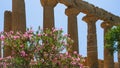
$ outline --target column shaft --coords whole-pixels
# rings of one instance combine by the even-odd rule
[[[7,32],[11,31],[12,23],[12,12],[10,11],[5,11],[4,16],[4,31]],[[3,53],[4,57],[6,57],[10,55],[11,55],[11,49],[5,47],[4,51],[3,49],[4,52]],[[5,43],[5,42],[4,41],[4,43]]]
[[[68,17],[68,34],[70,34],[70,38],[74,41],[71,51],[71,52],[76,51],[79,53],[79,48],[78,35],[78,28],[77,19],[77,15],[80,13],[77,9],[73,8],[67,8],[65,12]]]
[[[10,32],[8,31],[13,30],[11,29],[12,25],[12,12],[10,11],[5,11],[4,16],[4,31],[6,32]]]
[[[44,7],[44,18],[43,23],[44,21],[43,26],[44,29],[47,28],[51,29],[52,28],[55,26],[54,21],[54,8],[52,7]]]
[[[12,0],[12,30],[14,31],[18,31],[25,32],[26,30],[26,20],[25,9],[25,5],[24,0]]]
[[[43,29],[45,30],[46,28],[53,29],[51,28],[55,27],[54,18],[54,8],[57,4],[58,3],[57,0],[40,0],[41,3],[43,7],[43,15],[44,13],[43,18]]]
[[[78,31],[77,18],[76,16],[68,16],[68,34],[70,34],[70,38],[74,41],[72,48],[72,52],[75,51],[79,52],[79,47],[78,43],[79,45],[78,40]]]
[[[105,47],[106,43],[106,40],[104,39],[104,68],[114,68],[114,58],[112,54],[111,56],[111,54],[107,48]],[[101,25],[102,28],[104,28],[104,36],[105,38],[105,35],[107,32],[112,26],[106,22],[103,22]]]
[[[92,16],[86,16],[82,19],[86,22],[87,22],[88,26],[88,30],[87,41],[87,65],[91,68],[98,68],[98,57],[97,44],[96,30],[96,24],[95,24],[98,19],[96,17]]]

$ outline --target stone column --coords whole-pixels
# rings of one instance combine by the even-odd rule
[[[11,30],[12,24],[12,12],[10,11],[5,11],[4,16],[4,31],[7,32],[11,31],[12,29]],[[3,55],[4,53],[4,57],[6,57],[10,55],[11,55],[11,49],[7,48],[5,48]]]
[[[68,17],[68,34],[70,34],[70,38],[74,41],[71,51],[71,52],[76,51],[79,53],[79,47],[78,43],[79,45],[78,40],[78,30],[77,19],[77,15],[80,13],[77,9],[73,8],[68,8],[65,10],[65,13]]]
[[[91,68],[98,68],[98,56],[97,52],[98,54],[97,47],[97,43],[96,30],[96,21],[98,20],[97,17],[95,17],[91,15],[85,15],[87,16],[83,17],[83,19],[88,25],[88,29],[87,42],[87,62],[88,60],[87,65]]]
[[[12,21],[12,12],[10,11],[5,11],[4,14],[4,31],[6,32],[10,32],[8,31],[13,30],[11,29]]]
[[[114,58],[112,54],[111,56],[111,54],[107,48],[105,48],[106,40],[104,39],[104,68],[114,68]],[[104,30],[104,36],[105,38],[105,35],[110,28],[112,28],[112,24],[111,26],[110,23],[106,22],[103,22],[101,25],[101,26]]]
[[[25,32],[26,30],[26,21],[25,8],[25,4],[24,0],[12,0],[12,30],[14,31],[18,31]]]
[[[58,3],[57,0],[40,0],[43,7],[44,12],[43,13],[43,17],[44,15],[43,20],[43,29],[48,28],[50,29],[54,27],[55,26],[54,21],[54,8],[57,4]]]

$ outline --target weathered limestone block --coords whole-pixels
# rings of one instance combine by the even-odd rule
[[[111,54],[107,48],[105,48],[106,40],[104,38],[104,68],[114,68],[114,58],[112,54],[111,56]],[[105,38],[105,34],[109,31],[108,30],[112,28],[113,25],[108,22],[103,22],[101,25],[101,26],[104,30],[104,36]]]
[[[77,19],[77,15],[80,13],[77,9],[73,8],[67,8],[65,11],[65,13],[68,17],[68,34],[70,34],[70,38],[74,41],[74,43],[71,50],[72,52],[75,51],[79,52],[79,48],[78,37],[78,30]]]
[[[25,32],[26,30],[26,17],[25,8],[25,4],[24,0],[12,0],[12,30],[14,31],[18,31]]]
[[[5,11],[4,16],[4,31],[7,32],[11,31],[12,29],[12,12],[10,11]],[[11,49],[7,48],[5,48],[4,51],[4,57],[6,57],[10,55],[11,55]],[[4,41],[4,43],[5,43],[5,42]]]
[[[97,47],[97,43],[96,30],[96,22],[98,19],[98,18],[91,15],[85,15],[87,16],[83,17],[83,21],[85,21],[88,25],[88,29],[87,42],[87,65],[91,68],[98,68],[98,56],[97,52],[98,54]]]
[[[40,0],[43,7],[44,12],[43,15],[44,16],[43,19],[43,29],[48,28],[50,29],[54,27],[55,26],[54,21],[54,8],[57,4],[58,3],[57,0]]]

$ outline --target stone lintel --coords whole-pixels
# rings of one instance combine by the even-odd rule
[[[66,5],[67,7],[71,6],[69,7],[73,7],[79,10],[79,11],[84,13],[87,14],[93,15],[97,17],[101,20],[103,20],[109,22],[114,23],[114,25],[118,25],[120,22],[120,17],[113,14],[101,8],[100,8],[88,3],[88,2],[80,0],[58,0],[58,2],[59,2]]]
[[[90,14],[95,16],[102,20],[115,23],[115,24],[119,24],[120,18],[120,17],[113,14],[101,8],[100,8],[88,3],[89,2],[82,1],[80,2],[75,2],[77,3],[77,7],[76,8],[82,12],[86,14]],[[82,8],[81,9],[81,7],[82,7]]]
[[[45,7],[55,7],[57,5],[58,1],[56,0],[40,0],[42,6]]]

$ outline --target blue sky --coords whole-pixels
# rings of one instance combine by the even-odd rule
[[[37,30],[38,26],[44,27],[42,26],[43,24],[43,9],[40,3],[40,0],[25,0],[26,4],[26,15],[27,23],[27,27],[33,27],[34,30]],[[78,27],[79,35],[78,33],[79,37],[79,46],[80,54],[83,54],[81,55],[86,56],[87,36],[87,25],[83,20],[82,22],[82,17],[86,16],[84,15],[86,14],[80,13],[78,16]],[[120,16],[120,6],[119,8],[120,4],[119,5],[120,1],[120,0],[84,0],[92,4],[94,4],[94,5],[104,9],[118,16]],[[55,24],[56,28],[63,28],[65,34],[66,32],[67,34],[67,17],[64,12],[67,7],[62,4],[58,4],[55,8]],[[97,40],[98,46],[98,57],[99,59],[103,59],[103,30],[100,26],[100,25],[102,21],[100,20],[98,20],[96,24],[97,30],[97,36],[98,42]],[[12,8],[12,0],[0,0],[0,31],[3,31],[4,14],[4,11],[7,10],[11,10]],[[116,58],[117,58],[115,55],[115,60],[116,62]]]

